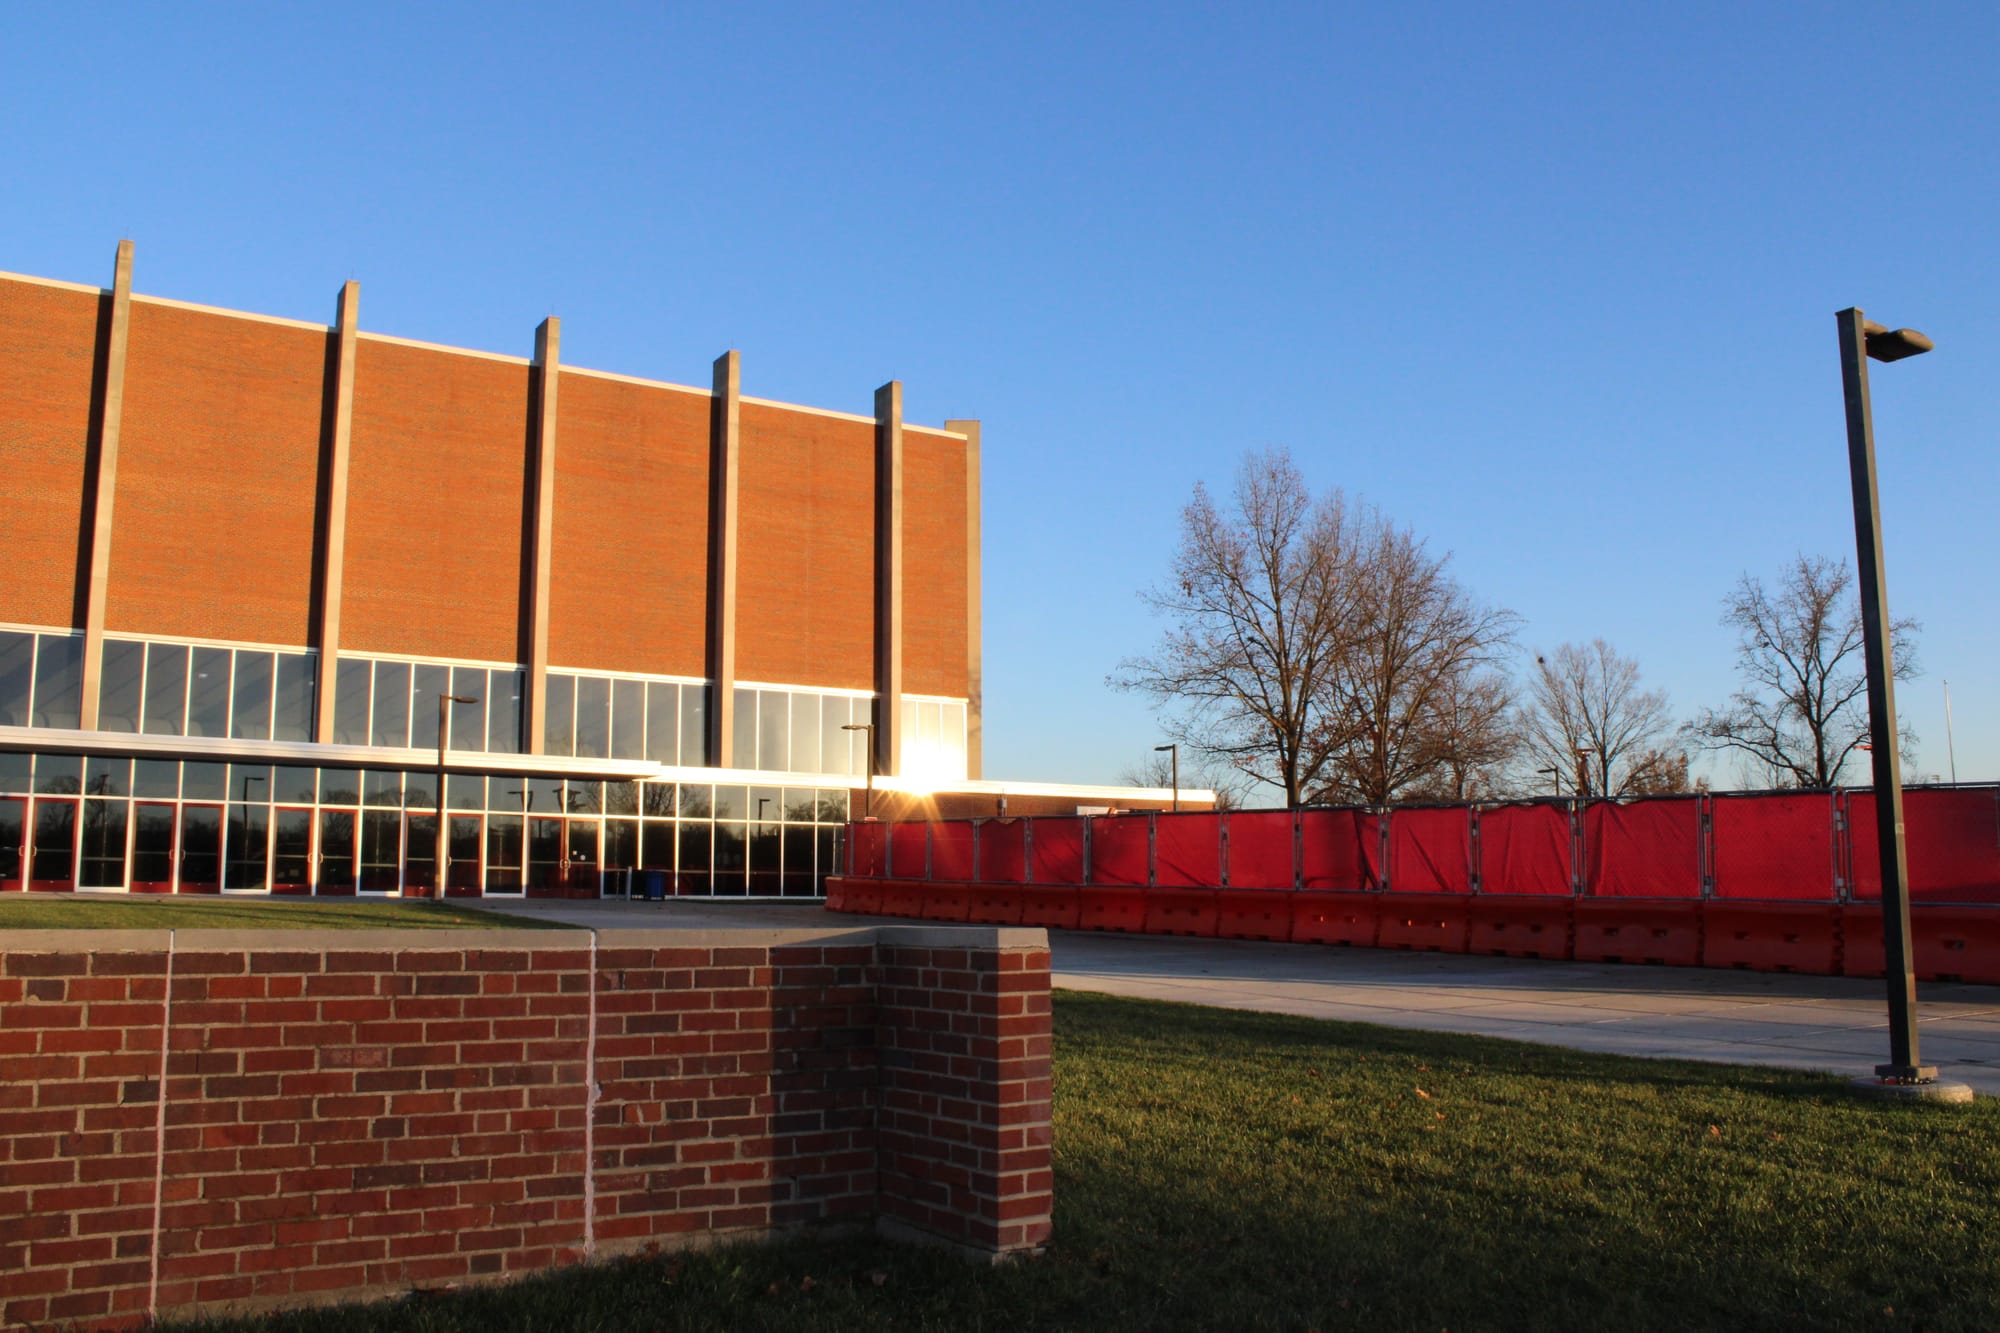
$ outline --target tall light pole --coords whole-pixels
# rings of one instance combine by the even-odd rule
[[[872,784],[876,765],[874,735],[875,728],[873,723],[844,724],[841,730],[849,732],[860,731],[865,733],[865,745],[867,758],[866,783],[864,790],[864,805],[862,815],[864,821],[872,818]]]
[[[446,893],[446,880],[450,861],[446,793],[446,777],[445,758],[447,738],[447,708],[450,703],[474,704],[481,701],[476,697],[441,694],[438,699],[437,766],[437,787],[436,800],[437,822],[437,882],[434,896],[441,899]]]
[[[1560,782],[1561,770],[1557,767],[1551,766],[1537,769],[1537,774],[1550,776],[1552,784],[1552,795],[1560,797]]]
[[[1576,769],[1576,794],[1579,802],[1587,800],[1589,795],[1589,759],[1595,752],[1594,747],[1588,745],[1574,746]]]
[[[1955,759],[1955,744],[1953,738],[1952,710],[1948,679],[1943,681],[1945,716],[1947,727],[1947,739],[1951,781],[1955,786],[1957,782]]]
[[[1891,362],[1933,350],[1932,340],[1910,329],[1889,330],[1864,319],[1862,310],[1852,307],[1836,313],[1840,344],[1870,717],[1870,740],[1879,851],[1891,1061],[1875,1067],[1878,1080],[1891,1084],[1936,1083],[1936,1067],[1919,1064],[1902,795],[1893,686],[1893,674],[1867,360]]]
[[[1178,746],[1176,742],[1171,744],[1154,747],[1154,752],[1171,752],[1172,802],[1172,810],[1178,813]]]

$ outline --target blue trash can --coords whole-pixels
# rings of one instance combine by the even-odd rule
[[[637,872],[642,882],[645,901],[662,902],[666,896],[667,872],[660,870],[646,870]]]

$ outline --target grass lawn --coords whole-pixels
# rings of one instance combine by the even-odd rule
[[[2000,1102],[1944,1109],[1851,1101],[1834,1078],[1788,1072],[1599,1056],[1513,1043],[1059,992],[1056,1007],[1056,1228],[1045,1257],[996,1269],[867,1237],[731,1248],[572,1270],[508,1287],[415,1297],[382,1305],[288,1315],[248,1327],[310,1330],[917,1329],[1649,1329],[2000,1328]]]
[[[273,897],[222,898],[129,896],[120,897],[62,894],[10,894],[0,898],[0,929],[370,929],[563,928],[557,923],[513,917],[451,901],[399,900],[359,902]]]

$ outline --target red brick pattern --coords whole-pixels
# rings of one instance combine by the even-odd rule
[[[0,278],[0,349],[4,349],[7,370],[0,377],[0,510],[6,514],[6,558],[0,561],[0,619],[54,627],[81,626],[81,547],[88,519],[84,491],[100,301],[96,294]]]
[[[874,942],[680,942],[650,933],[592,952],[561,935],[531,943],[451,934],[393,947],[289,934],[263,947],[215,947],[183,933],[179,948],[89,952],[14,941],[0,956],[0,1323],[136,1324],[146,1316],[156,1274],[158,1310],[254,1309],[498,1277],[657,1242],[871,1219],[992,1254],[1036,1247],[1047,1237],[1050,1194],[1048,957],[1040,936],[972,936],[965,947],[937,948],[935,932],[889,929]],[[162,1007],[171,965],[164,1149],[157,1138]],[[154,1234],[155,1170],[164,1182]]]
[[[967,631],[966,452],[964,441],[906,430],[904,438],[904,688],[908,693],[966,697],[969,692]]]

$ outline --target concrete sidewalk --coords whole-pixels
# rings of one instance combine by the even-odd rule
[[[1814,1069],[1861,1076],[1888,1058],[1885,987],[1882,981],[1720,970],[1538,961],[1326,946],[1050,931],[1054,984],[1061,988],[1546,1043],[1589,1051]],[[817,906],[680,900],[660,904],[538,901],[506,905],[505,911],[605,930],[628,928],[742,929],[885,924],[887,918],[828,913]],[[2000,987],[1925,982],[1918,987],[1922,1059],[1985,1095],[2000,1095]]]

